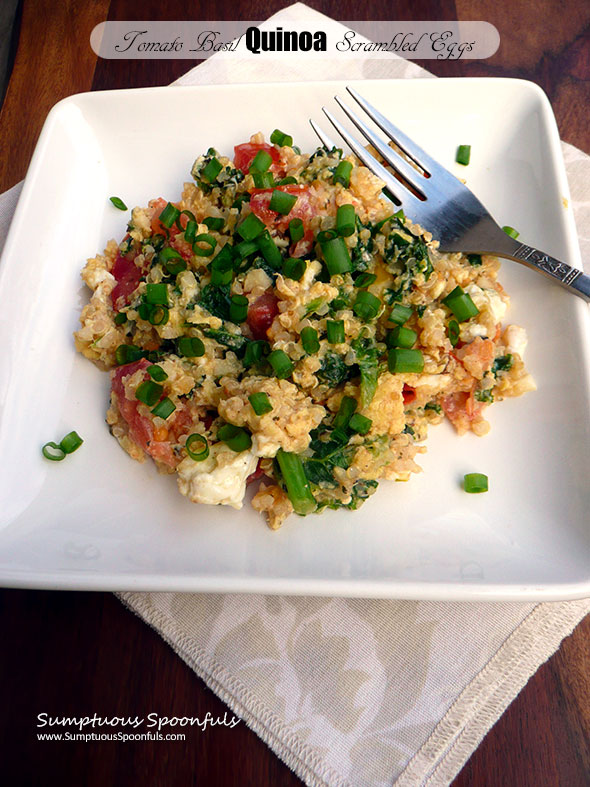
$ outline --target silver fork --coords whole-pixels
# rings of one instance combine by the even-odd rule
[[[586,301],[590,301],[590,277],[546,253],[519,242],[502,230],[479,200],[461,181],[424,151],[352,88],[347,87],[348,92],[375,123],[421,171],[408,162],[377,135],[345,104],[336,95],[335,100],[365,138],[400,177],[395,177],[354,137],[341,124],[324,106],[323,111],[333,126],[355,154],[369,169],[386,183],[386,189],[408,217],[430,232],[440,243],[440,250],[444,252],[462,252],[470,254],[493,254],[517,261],[547,276]],[[314,121],[309,121],[323,144],[328,148],[337,147]]]

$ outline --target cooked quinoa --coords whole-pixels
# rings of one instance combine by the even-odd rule
[[[406,480],[421,469],[416,462],[430,427],[448,418],[459,433],[487,434],[486,409],[491,403],[536,389],[522,362],[527,340],[523,327],[502,324],[510,300],[498,280],[499,260],[487,255],[440,254],[437,241],[381,197],[383,183],[353,157],[320,146],[312,155],[301,153],[287,136],[275,131],[268,145],[260,133],[235,148],[233,161],[211,148],[196,160],[178,203],[159,198],[133,210],[122,242],[110,241],[103,254],[88,260],[81,276],[93,292],[75,336],[76,349],[112,376],[107,422],[122,448],[140,463],[150,456],[161,472],[176,473],[180,492],[192,501],[241,508],[248,483],[259,483],[252,504],[276,530],[293,511],[302,515],[330,508],[356,509],[376,490],[380,480]]]

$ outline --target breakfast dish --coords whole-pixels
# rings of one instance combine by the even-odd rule
[[[382,182],[352,156],[321,147],[311,154],[301,153],[289,136],[275,129],[268,145],[260,133],[235,148],[233,161],[211,148],[196,160],[178,203],[155,198],[144,208],[134,208],[122,242],[110,241],[104,252],[88,261],[81,275],[94,294],[81,313],[81,328],[75,333],[76,349],[112,376],[107,423],[123,449],[138,462],[150,457],[162,473],[176,473],[179,491],[193,502],[242,507],[248,481],[259,483],[252,504],[275,530],[292,512],[303,515],[329,508],[357,509],[376,490],[381,479],[404,481],[421,469],[417,463],[429,427],[447,418],[459,433],[487,434],[485,411],[492,403],[536,388],[522,361],[527,337],[523,327],[503,324],[510,299],[497,279],[500,265],[495,257],[440,253],[432,236],[398,211],[382,196]]]

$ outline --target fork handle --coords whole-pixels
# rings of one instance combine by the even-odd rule
[[[577,269],[573,268],[565,263],[552,257],[546,253],[524,244],[515,244],[515,248],[505,255],[515,259],[555,280],[572,293],[590,302],[590,276],[586,275]]]

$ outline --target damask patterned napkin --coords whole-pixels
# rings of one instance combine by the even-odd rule
[[[453,779],[487,732],[531,676],[590,610],[590,599],[564,603],[445,603],[267,596],[128,592],[119,595],[123,602],[152,626],[231,709],[238,715],[309,785],[368,787],[446,785]],[[281,60],[270,67],[253,59],[238,61],[215,55],[176,83],[195,84],[326,79],[390,78],[423,78],[432,76],[416,65],[392,56],[385,60],[323,61],[319,70],[306,58]],[[590,157],[566,144],[562,145],[584,260],[590,258]],[[339,24],[298,3],[272,17],[273,24],[321,18],[327,27]],[[19,184],[0,198],[0,246],[4,238],[21,189]]]

